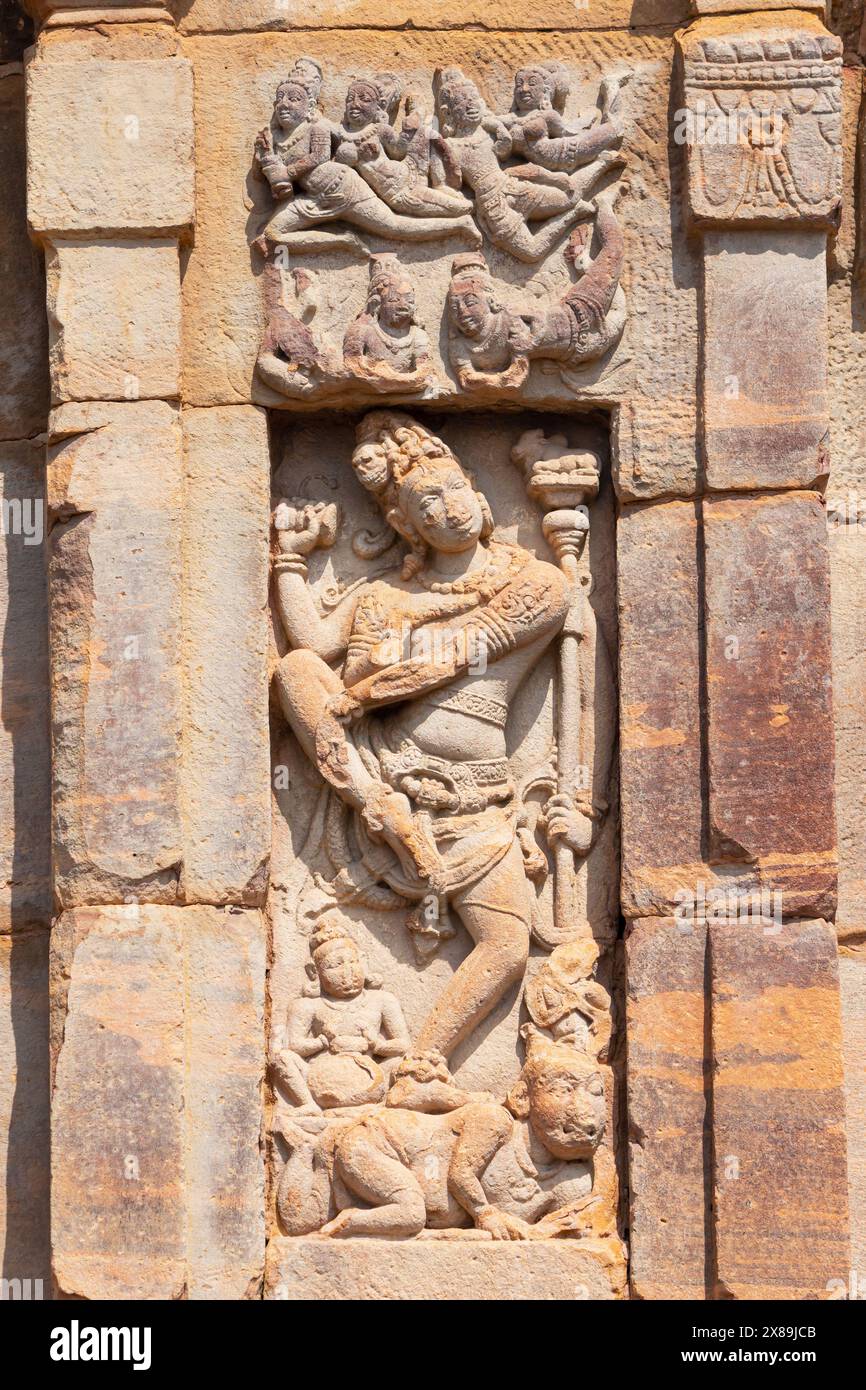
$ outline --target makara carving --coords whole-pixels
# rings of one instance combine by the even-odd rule
[[[622,91],[629,74],[602,82],[595,109],[565,118],[570,79],[563,65],[544,62],[516,73],[510,110],[499,115],[488,106],[472,78],[454,66],[436,71],[429,103],[392,72],[350,80],[339,120],[328,120],[320,106],[324,72],[316,59],[300,58],[278,88],[270,123],[255,140],[255,167],[271,202],[255,244],[266,259],[263,277],[266,325],[258,361],[258,379],[280,397],[359,400],[391,394],[433,398],[456,388],[442,377],[415,309],[415,271],[397,258],[418,243],[453,261],[452,285],[433,311],[447,320],[449,365],[461,391],[512,394],[524,385],[534,360],[567,374],[603,357],[619,342],[625,322],[622,233],[613,209],[623,140]],[[306,262],[325,253],[372,261],[366,301],[341,325],[326,287]],[[484,241],[494,254],[540,273],[522,285],[494,279]],[[541,265],[553,254],[564,254],[561,271],[575,282],[551,289]],[[312,323],[325,298],[327,329]],[[375,250],[367,244],[371,236],[398,250]],[[459,239],[475,248],[470,254],[455,251]]]
[[[605,656],[588,595],[588,509],[601,485],[599,453],[536,427],[513,430],[506,482],[546,540],[529,547],[500,532],[491,504],[455,448],[418,417],[382,408],[359,419],[351,453],[351,474],[380,517],[347,537],[340,484],[315,471],[304,479],[290,450],[280,470],[274,508],[275,604],[285,649],[274,674],[280,709],[291,733],[297,775],[314,789],[311,827],[287,880],[285,908],[295,943],[305,943],[304,989],[277,986],[275,1007],[284,1001],[271,1056],[281,1163],[275,1201],[281,1228],[287,1235],[581,1239],[604,1260],[617,1257],[616,1185],[611,1146],[611,998],[602,977],[611,968],[576,882],[607,824],[611,747],[590,754],[594,775],[581,776],[593,730],[584,726]],[[486,1021],[511,1007],[521,983],[527,1017],[519,1029],[525,1056],[517,1079],[494,1067],[479,1087],[456,1080],[452,1061],[475,1047]],[[386,921],[386,988],[366,962],[372,920]],[[377,311],[371,304],[343,361],[357,363]],[[342,580],[330,563],[335,551],[361,559],[361,576]],[[372,271],[390,286],[400,273],[388,262]],[[444,951],[454,966],[443,973],[433,968]]]

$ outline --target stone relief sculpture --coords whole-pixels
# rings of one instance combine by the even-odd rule
[[[795,27],[782,29],[772,36],[745,33],[732,37],[706,37],[691,44],[685,55],[685,84],[688,119],[684,134],[689,151],[690,196],[695,215],[701,219],[766,221],[797,214],[819,220],[832,219],[838,211],[841,187],[841,101],[839,86],[842,64],[842,40],[828,33],[811,35]]]
[[[576,906],[574,875],[594,846],[607,806],[579,783],[581,693],[595,672],[578,672],[572,648],[591,633],[579,563],[589,526],[577,504],[599,492],[598,457],[538,428],[516,433],[512,453],[532,507],[541,504],[552,560],[499,535],[489,501],[454,448],[418,417],[387,408],[361,417],[355,431],[351,471],[382,520],[353,534],[350,550],[368,566],[380,556],[388,568],[346,583],[311,589],[311,570],[324,576],[345,523],[338,498],[277,494],[274,513],[275,604],[288,647],[275,669],[275,690],[307,777],[320,787],[308,843],[311,859],[289,892],[294,918],[308,942],[305,989],[287,1000],[271,1057],[281,1161],[274,1197],[281,1230],[286,1236],[520,1239],[578,1238],[602,1261],[621,1259],[610,1129],[610,996],[595,976],[600,947]],[[451,1063],[523,981],[529,1018],[520,1031],[525,1057],[518,1077],[474,1087],[456,1079]],[[389,951],[401,960],[400,919],[415,943],[417,993],[408,1027],[401,989],[384,988],[366,970],[354,925],[384,918]],[[559,690],[548,743],[555,760],[514,759],[510,717],[530,674],[540,694],[557,683]],[[437,984],[418,972],[447,946],[455,965]],[[532,941],[553,955],[529,959]],[[549,853],[557,882],[548,894]]]
[[[601,454],[566,431],[514,425],[495,447],[495,475],[476,423],[462,427],[468,453],[446,440],[433,422],[394,408],[402,398],[462,394],[479,405],[521,401],[534,362],[565,376],[614,349],[624,328],[623,237],[604,178],[622,166],[621,78],[602,83],[597,108],[566,119],[567,73],[555,63],[527,67],[516,74],[511,111],[497,116],[470,77],[453,66],[434,73],[432,119],[422,97],[389,71],[350,78],[337,120],[321,111],[322,67],[303,57],[279,87],[270,126],[256,140],[256,165],[271,202],[255,244],[264,256],[265,327],[257,364],[258,379],[287,403],[384,404],[356,419],[351,446],[333,466],[329,454],[347,425],[308,427],[305,471],[287,450],[273,504],[275,689],[290,762],[309,808],[303,840],[292,846],[280,899],[271,1070],[274,1091],[275,1211],[283,1236],[516,1239],[578,1238],[603,1261],[621,1260],[612,1146],[611,997],[598,976],[601,946],[615,934],[613,667],[595,615],[593,546],[612,600],[612,546],[589,535],[589,511],[601,494]],[[430,321],[431,275],[443,337],[426,335],[415,293]],[[332,259],[348,253],[356,267],[338,284]],[[504,489],[513,520],[498,525],[493,510]],[[455,234],[474,245],[460,255],[443,249]],[[441,340],[456,384],[442,379]]]
[[[287,243],[298,249],[322,249],[322,240],[304,235],[321,224],[341,220],[372,234],[408,241],[422,241],[440,237],[448,230],[459,231],[475,242],[481,239],[469,213],[450,217],[410,217],[393,211],[350,164],[333,159],[333,128],[322,116],[317,105],[322,83],[321,67],[311,59],[301,59],[277,91],[271,123],[256,137],[255,150],[260,170],[267,180],[278,208],[264,230],[259,244],[264,252],[275,243]]]
[[[367,300],[362,312],[350,326],[343,340],[343,359],[346,372],[380,393],[418,392],[430,381],[429,341],[424,330],[417,322],[414,290],[410,280],[394,255],[380,255],[371,261]]]
[[[422,97],[393,72],[354,77],[348,82],[339,120],[329,120],[320,108],[324,72],[315,58],[299,58],[277,90],[271,122],[255,140],[255,166],[270,205],[254,243],[265,258],[263,277],[265,324],[256,373],[264,387],[289,400],[366,400],[388,394],[430,397],[454,390],[414,314],[415,276],[430,284],[430,257],[407,264],[408,250],[460,236],[477,250],[451,258],[452,278],[433,311],[447,319],[447,356],[461,389],[481,400],[496,393],[516,395],[527,382],[533,360],[568,375],[616,348],[625,324],[625,300],[619,284],[623,259],[623,234],[613,211],[616,190],[595,191],[624,164],[621,95],[629,74],[602,82],[597,107],[566,121],[569,76],[559,63],[542,63],[516,73],[511,110],[501,117],[489,108],[472,78],[453,66],[432,75],[434,117],[427,116]],[[342,300],[297,258],[328,253],[372,262],[365,309],[348,323]],[[481,247],[486,237],[495,256],[539,267],[569,238],[563,255],[575,282],[563,292],[562,275],[545,271],[527,284],[496,281]],[[386,249],[366,244],[369,236],[386,242]]]

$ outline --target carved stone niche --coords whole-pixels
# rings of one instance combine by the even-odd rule
[[[387,407],[351,417],[274,417],[273,557],[275,834],[272,891],[270,1214],[267,1296],[294,1298],[315,1278],[328,1280],[329,1296],[411,1297],[412,1281],[424,1280],[425,1297],[504,1297],[542,1275],[565,1296],[618,1297],[625,1287],[616,1170],[618,815],[615,751],[614,505],[604,417],[466,413],[432,415]],[[460,1263],[468,1239],[476,1255]]]

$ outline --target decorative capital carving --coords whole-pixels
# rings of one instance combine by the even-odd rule
[[[841,91],[842,43],[813,16],[802,14],[793,25],[787,15],[761,14],[760,19],[746,15],[701,20],[680,37],[685,101],[675,117],[674,140],[686,147],[688,174],[688,213],[695,226],[799,224],[818,227],[834,227],[841,207]]]

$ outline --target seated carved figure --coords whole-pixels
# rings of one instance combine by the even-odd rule
[[[342,124],[335,132],[335,160],[353,166],[382,200],[397,213],[425,217],[452,217],[471,212],[471,204],[460,192],[446,186],[431,188],[429,181],[432,158],[440,161],[448,156],[442,138],[430,128],[411,93],[407,95],[405,116],[399,132],[392,126],[402,95],[402,84],[394,74],[386,73],[371,79],[358,78],[349,85]]]
[[[547,169],[571,173],[619,143],[623,132],[616,116],[622,80],[610,79],[602,83],[600,94],[600,119],[587,123],[580,129],[569,127],[564,118],[565,104],[569,90],[567,74],[561,63],[550,62],[523,67],[515,74],[512,109],[502,120],[511,137],[513,152]]]
[[[431,1056],[407,1057],[398,1071],[388,1102],[353,1122],[337,1125],[311,1143],[295,1145],[283,1175],[277,1204],[282,1221],[291,1235],[319,1231],[323,1236],[414,1237],[426,1229],[457,1232],[471,1225],[494,1239],[531,1239],[598,1231],[582,1214],[591,1200],[592,1179],[586,1167],[602,1140],[606,1113],[603,1078],[596,1062],[573,1048],[550,1042],[531,1032],[528,1038],[526,1063],[506,1105],[461,1090]],[[516,1162],[505,1152],[516,1143],[520,1152]],[[545,1166],[555,1169],[555,1182],[546,1181]],[[367,1206],[353,1205],[359,1196]]]
[[[357,587],[323,617],[306,585],[306,554],[334,541],[326,507],[303,502],[284,502],[276,563],[278,608],[293,649],[282,659],[275,677],[282,709],[304,752],[345,807],[357,851],[371,876],[413,905],[432,901],[457,915],[474,945],[431,1008],[414,1043],[449,1055],[522,976],[528,954],[534,894],[527,877],[518,826],[519,805],[507,755],[506,726],[510,701],[564,623],[570,592],[559,568],[495,537],[490,508],[445,443],[408,415],[383,411],[369,414],[359,425],[353,463],[356,474],[409,547],[402,571]],[[332,663],[345,658],[341,676]]]
[[[348,374],[365,382],[374,390],[392,392],[408,392],[422,390],[430,378],[429,340],[415,317],[415,296],[413,286],[394,255],[382,254],[371,261],[367,300],[363,311],[348,328],[343,341],[344,368]]]
[[[317,109],[322,70],[308,60],[299,60],[277,91],[271,123],[256,138],[255,149],[258,164],[278,205],[257,242],[265,254],[274,244],[286,243],[298,249],[322,249],[322,239],[310,231],[320,224],[341,220],[367,232],[402,240],[421,241],[440,237],[447,231],[462,231],[473,243],[481,240],[470,215],[428,217],[404,216],[393,211],[355,169],[332,159],[332,128]]]
[[[357,946],[345,929],[336,924],[323,926],[311,940],[313,970],[319,982],[320,996],[300,998],[290,1009],[286,1027],[286,1045],[274,1060],[275,1075],[290,1100],[304,1113],[372,1103],[385,1097],[389,1067],[380,1062],[401,1057],[409,1047],[409,1036],[399,1001],[388,991],[373,987],[365,975],[364,963]]]
[[[462,388],[467,391],[519,389],[525,381],[529,366],[525,350],[529,340],[523,320],[501,305],[483,257],[477,253],[470,253],[453,260],[447,303],[449,322],[449,359]]]

